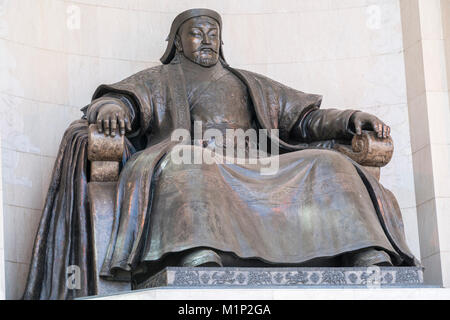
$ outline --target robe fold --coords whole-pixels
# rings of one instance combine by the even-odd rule
[[[94,94],[93,100],[112,94],[124,95],[130,101],[135,115],[130,141],[139,151],[133,154],[129,145],[117,186],[113,228],[106,258],[102,266],[101,276],[114,280],[117,270],[131,272],[141,263],[158,261],[167,254],[199,246],[205,246],[232,253],[243,258],[257,258],[270,263],[298,263],[322,256],[330,256],[367,247],[380,247],[388,252],[396,265],[418,265],[406,244],[400,210],[394,197],[360,166],[348,158],[333,151],[310,148],[311,138],[326,137],[321,120],[309,120],[317,124],[317,128],[309,128],[312,134],[299,127],[297,139],[292,139],[292,133],[311,112],[320,108],[321,96],[297,91],[270,79],[252,72],[226,67],[246,85],[256,116],[259,128],[279,131],[279,137],[270,136],[280,147],[280,172],[275,176],[263,177],[257,173],[258,167],[239,165],[214,165],[195,167],[174,166],[169,156],[177,142],[171,141],[172,131],[181,128],[191,131],[190,111],[181,67],[175,59],[172,63],[147,69],[115,84],[100,86]],[[89,280],[94,271],[91,266],[92,244],[86,189],[86,160],[87,126],[85,120],[74,123],[67,131],[61,144],[34,249],[30,275],[24,297],[34,299],[63,299],[75,297],[65,287],[65,268],[69,265],[79,265],[84,273],[82,291],[77,291],[76,296],[88,295],[95,291]],[[347,127],[350,112],[331,125],[327,132],[339,132],[338,125]],[[215,199],[221,204],[227,203],[230,214],[222,210],[209,214],[218,208]],[[215,190],[207,190],[214,185],[214,181],[221,181]],[[274,191],[263,186],[273,182]],[[191,232],[176,233],[187,226]]]

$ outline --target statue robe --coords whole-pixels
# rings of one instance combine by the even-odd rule
[[[284,255],[282,250],[292,248],[291,239],[283,239],[281,234],[278,242],[265,241],[259,249],[251,248],[256,239],[269,239],[280,226],[288,227],[289,221],[275,218],[270,221],[271,229],[260,228],[255,217],[239,221],[241,227],[248,223],[248,230],[256,231],[256,236],[246,242],[241,239],[229,246],[224,241],[215,245],[202,241],[199,237],[188,246],[181,241],[178,248],[167,248],[155,253],[148,249],[154,245],[155,234],[151,234],[155,187],[158,182],[155,175],[160,163],[165,160],[176,143],[170,140],[171,133],[178,128],[191,129],[190,113],[183,74],[178,60],[174,59],[170,64],[154,67],[140,72],[116,84],[100,86],[93,95],[94,100],[109,94],[125,95],[133,104],[135,113],[132,132],[129,139],[138,152],[133,154],[133,147],[128,143],[123,168],[118,182],[113,227],[107,256],[103,264],[102,276],[119,279],[120,271],[129,272],[138,266],[142,260],[155,261],[171,250],[179,250],[198,245],[209,245],[225,251],[230,250],[242,257],[256,257],[269,262],[301,262],[318,256],[340,253],[319,251],[308,257],[301,252],[290,256]],[[318,228],[326,228],[330,219],[319,209],[338,210],[339,205],[344,203],[334,196],[336,185],[323,183],[311,184],[320,180],[310,180],[314,165],[321,156],[316,152],[327,152],[326,161],[319,161],[329,174],[339,176],[339,169],[333,163],[346,163],[346,170],[353,170],[353,180],[366,188],[366,208],[376,214],[377,234],[382,230],[378,245],[389,252],[397,265],[411,265],[418,264],[406,245],[400,211],[394,197],[359,165],[333,151],[309,150],[308,132],[301,128],[299,136],[303,136],[304,142],[292,140],[291,133],[311,111],[320,108],[321,97],[297,91],[258,74],[225,66],[246,85],[255,113],[258,126],[267,130],[278,129],[280,138],[271,137],[280,145],[281,175],[296,177],[290,183],[298,183],[297,197],[303,190],[314,196],[315,192],[330,194],[329,201],[324,201],[318,209],[304,201],[302,206]],[[86,194],[86,119],[75,123],[67,130],[60,148],[34,248],[28,281],[24,295],[25,299],[64,299],[92,294],[96,290],[88,283],[94,271],[91,264],[93,249],[88,235],[90,226]],[[317,118],[313,137],[327,139],[347,125],[349,114],[328,112]],[[81,291],[68,290],[65,285],[66,269],[70,265],[79,265],[83,275]],[[279,213],[279,217],[289,218],[282,213],[289,205],[289,201],[280,202],[275,206],[267,205],[270,200],[283,195],[275,192],[270,199],[268,189],[255,198],[262,199],[263,212]],[[219,169],[214,169],[229,177],[224,183],[232,188],[231,180],[238,178],[242,169],[251,175],[254,168],[223,167]],[[228,216],[218,227],[238,221],[239,216]],[[350,228],[338,230],[342,235],[351,232],[352,221],[344,221]],[[249,180],[240,179],[241,187],[250,186]],[[359,249],[352,243],[348,243],[348,250]],[[352,185],[346,184],[344,189],[353,192]],[[176,243],[176,233],[173,238],[165,243]],[[229,194],[228,201],[237,195],[233,192]],[[169,220],[175,222],[178,216],[170,216]],[[302,169],[307,175],[300,175],[298,169]],[[220,188],[211,193],[218,196]],[[284,178],[281,182],[289,183],[289,179]],[[330,124],[324,132],[324,123]],[[242,194],[242,200],[249,199]],[[305,157],[298,156],[303,152]]]

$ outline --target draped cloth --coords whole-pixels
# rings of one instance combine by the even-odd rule
[[[87,184],[88,162],[87,158],[88,124],[86,120],[82,119],[73,122],[64,133],[55,162],[52,175],[35,241],[26,287],[22,299],[71,299],[95,294],[96,290],[94,286],[96,276],[93,261],[94,247],[89,202],[87,195]],[[77,266],[79,282],[74,283],[75,287],[67,286],[67,277],[72,272],[69,266]],[[125,146],[124,163],[130,155],[131,146],[128,141]]]
[[[54,168],[34,246],[27,284],[24,294],[24,299],[67,299],[74,298],[74,293],[85,295],[93,294],[94,290],[90,285],[95,277],[92,261],[92,255],[94,251],[90,229],[91,225],[88,206],[87,191],[87,121],[79,120],[71,124],[64,134]],[[81,270],[80,292],[68,289],[66,283],[67,267],[73,265],[79,266]]]
[[[223,64],[247,85],[259,128],[279,130],[279,138],[270,138],[280,145],[284,190],[292,189],[292,182],[298,183],[298,190],[291,190],[292,201],[280,201],[270,204],[270,199],[276,199],[277,192],[271,198],[266,188],[258,196],[249,192],[246,203],[236,197],[236,192],[245,188],[250,192],[255,185],[265,182],[254,176],[255,168],[232,166],[213,166],[197,176],[197,184],[207,177],[208,170],[214,170],[222,185],[232,190],[223,196],[221,201],[237,200],[238,210],[260,205],[261,209],[250,211],[261,212],[261,220],[250,217],[247,231],[257,231],[250,241],[239,240],[237,245],[228,246],[225,241],[215,244],[202,242],[222,250],[230,250],[243,257],[254,256],[270,262],[282,262],[283,248],[292,248],[284,253],[289,254],[297,250],[289,262],[298,262],[309,258],[306,253],[284,244],[290,242],[302,246],[305,242],[283,239],[281,230],[278,240],[261,244],[260,249],[253,250],[249,244],[258,239],[268,239],[278,226],[290,228],[289,221],[281,219],[300,213],[300,208],[307,208],[316,229],[328,225],[332,212],[338,217],[339,207],[354,209],[341,214],[342,221],[351,227],[351,218],[366,208],[368,213],[359,218],[361,230],[369,230],[372,237],[370,244],[381,247],[392,254],[397,265],[413,265],[417,263],[406,244],[400,210],[393,196],[360,166],[349,159],[330,151],[323,157],[315,155],[306,142],[294,142],[289,139],[289,133],[310,111],[320,108],[321,97],[292,89],[265,77],[248,71],[235,69]],[[99,86],[93,97],[93,101],[107,94],[123,94],[132,102],[136,115],[130,140],[139,151],[131,155],[131,145],[127,145],[123,166],[117,186],[113,228],[106,258],[100,275],[114,280],[117,269],[130,272],[143,261],[155,261],[170,251],[188,248],[181,240],[177,242],[176,234],[167,229],[159,231],[168,233],[172,238],[158,246],[158,227],[171,224],[181,217],[192,223],[192,205],[180,213],[163,211],[177,208],[164,205],[164,197],[154,197],[163,191],[165,175],[186,170],[180,166],[171,171],[159,170],[176,145],[170,138],[173,130],[180,128],[191,130],[190,114],[183,74],[175,58],[170,64],[154,67],[140,72],[116,84]],[[67,130],[61,142],[34,247],[28,280],[24,295],[24,299],[69,299],[96,293],[92,255],[94,251],[87,195],[87,120],[75,121]],[[80,266],[81,282],[80,290],[69,290],[66,285],[67,266]],[[177,194],[172,193],[178,200],[189,194],[189,180],[186,175],[179,175]],[[366,188],[361,194],[365,201],[346,203],[349,198],[355,200],[355,189],[340,199],[338,195],[353,188],[350,181],[357,183],[357,188]],[[280,214],[272,217],[270,228],[259,228],[264,213]],[[204,187],[204,202],[195,202],[195,195],[188,201],[175,203],[182,204],[208,203],[208,189]],[[191,232],[193,246],[200,244],[202,232]],[[341,233],[340,242],[345,243],[350,229],[335,230],[333,234]],[[240,216],[235,214],[235,219],[226,218],[218,227],[228,222],[235,223]],[[348,250],[355,249],[363,243],[348,242]],[[338,159],[337,163],[346,164],[333,169],[334,164],[328,159]],[[163,244],[179,244],[178,248],[164,248]],[[336,121],[345,126],[348,116]],[[338,254],[336,250],[330,253],[321,252],[317,254]],[[343,182],[345,189],[336,190]],[[242,222],[234,231],[247,224]],[[355,209],[359,203],[364,208]],[[319,235],[324,233],[312,228]],[[308,200],[302,194],[312,196]],[[295,230],[291,229],[289,236],[293,235]],[[204,207],[200,213],[209,211]],[[217,194],[217,188],[210,194]],[[320,199],[316,203],[310,199]],[[246,212],[240,212],[242,218]]]

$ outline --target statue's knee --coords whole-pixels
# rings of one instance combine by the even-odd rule
[[[349,166],[352,167],[352,165],[350,161],[343,155],[335,151],[327,150],[317,150],[317,154],[316,154],[315,158],[321,166],[332,167],[334,168],[339,167],[341,168]]]

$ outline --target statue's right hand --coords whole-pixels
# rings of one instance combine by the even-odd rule
[[[97,123],[98,132],[100,133],[104,132],[105,135],[114,137],[116,133],[117,125],[119,125],[119,129],[120,135],[124,135],[126,131],[131,131],[131,122],[127,111],[120,106],[116,104],[112,103],[107,103],[102,105],[98,111],[96,123]]]

